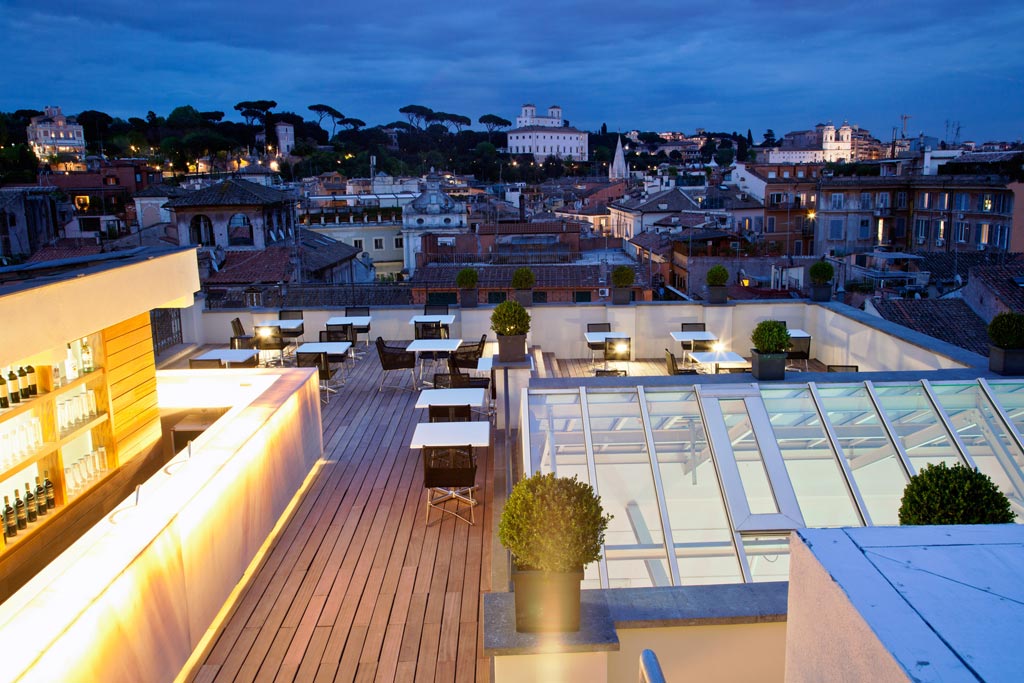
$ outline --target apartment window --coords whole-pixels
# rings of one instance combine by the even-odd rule
[[[902,209],[907,208],[907,193],[904,191],[900,191],[896,193],[896,207]]]
[[[859,239],[866,240],[870,238],[870,219],[866,218],[861,218],[859,224]]]
[[[533,290],[532,297],[532,302],[536,304],[542,304],[547,303],[547,291],[539,290]]]
[[[770,179],[774,179],[778,176],[777,175],[775,171],[769,171],[768,174],[768,178]]]
[[[765,232],[768,233],[775,233],[775,217],[770,215],[767,219],[767,226]]]
[[[989,213],[993,211],[994,205],[993,193],[983,193],[979,195],[979,201],[978,210],[982,212]]]
[[[782,204],[785,200],[785,193],[775,192],[769,194],[770,205],[778,205]]]
[[[797,256],[801,256],[803,252],[803,244],[802,240],[798,240],[793,243],[793,255]]]
[[[507,297],[507,293],[503,291],[490,291],[487,295],[487,304],[497,304],[501,303],[505,301]]]
[[[844,206],[844,194],[840,193],[832,193],[830,198],[832,210],[843,210]]]
[[[997,224],[992,226],[991,244],[996,247],[1005,249],[1007,245],[1007,232],[1008,234],[1007,226],[1003,224]]]
[[[954,237],[958,243],[966,243],[969,239],[969,223],[962,221],[954,222]]]
[[[976,226],[975,242],[979,244],[988,244],[990,236],[990,224],[986,223],[978,223]]]
[[[384,250],[384,238],[374,238],[373,243],[373,250]]]
[[[923,244],[926,239],[929,220],[925,219],[916,219],[915,224],[915,234],[918,244]]]
[[[754,216],[754,232],[760,234],[763,232],[763,226],[764,220],[762,216]]]
[[[118,178],[114,176],[108,176],[103,179],[104,185],[108,185],[113,186],[119,184]]]
[[[797,178],[804,178],[805,176],[805,172],[802,170],[798,170],[797,173]]]
[[[843,219],[831,219],[829,222],[829,240],[843,240]]]
[[[889,208],[889,204],[890,196],[888,192],[879,192],[876,196],[876,204],[878,208],[882,209]]]
[[[960,211],[968,211],[970,206],[970,201],[969,194],[964,192],[959,192],[954,195],[955,210]]]
[[[394,240],[394,247],[397,249],[402,249],[404,246],[404,242],[403,237],[395,237]]]
[[[860,195],[860,210],[871,210],[871,194],[867,192],[862,192]]]
[[[783,178],[789,178],[790,176],[790,172],[788,171],[784,171],[783,174]]]
[[[358,250],[362,251],[364,247],[364,243],[363,239],[353,239],[353,247],[357,249]]]
[[[935,231],[935,238],[938,240],[946,240],[946,221],[941,219],[938,220],[934,221]]]
[[[918,208],[923,209],[927,209],[931,208],[931,196],[929,192],[921,192],[918,196],[918,200],[917,204]]]
[[[588,290],[586,291],[574,291],[574,303],[590,303],[592,300],[592,292]]]
[[[938,194],[938,199],[936,208],[939,210],[949,210],[949,192],[943,192]]]

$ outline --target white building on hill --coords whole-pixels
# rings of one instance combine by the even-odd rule
[[[588,133],[569,126],[568,121],[562,118],[562,108],[556,105],[549,107],[547,116],[537,116],[535,106],[531,104],[523,104],[521,115],[516,118],[517,127],[508,133],[508,149],[511,154],[532,154],[536,162],[542,162],[549,157],[585,161],[589,160],[588,141]]]

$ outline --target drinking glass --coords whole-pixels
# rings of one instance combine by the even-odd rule
[[[63,399],[57,402],[58,423],[59,431],[62,433],[68,430],[68,408],[67,401]]]
[[[69,466],[64,468],[64,476],[69,496],[74,496],[77,491],[77,485],[73,466]]]
[[[87,391],[88,408],[88,412],[90,417],[95,417],[98,413],[97,401],[96,398],[95,391],[91,389]]]
[[[99,446],[96,451],[98,465],[98,469],[102,474],[108,470],[108,466],[107,455],[105,446]]]

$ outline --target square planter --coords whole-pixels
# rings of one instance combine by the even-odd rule
[[[462,308],[474,308],[478,306],[478,289],[459,289],[459,303]]]
[[[516,570],[512,572],[517,631],[529,633],[578,631],[580,622],[580,586],[583,576],[582,570],[575,572],[549,572]]]
[[[832,294],[831,284],[828,283],[824,284],[812,284],[810,290],[810,295],[811,301],[818,302],[827,302],[831,300]]]
[[[708,303],[713,304],[726,304],[728,299],[726,286],[709,286],[707,287],[708,291]]]
[[[766,381],[783,380],[785,377],[785,372],[787,357],[786,353],[763,354],[753,349],[752,350],[752,363],[751,371],[754,378],[759,381]]]
[[[625,305],[630,303],[632,289],[624,287],[620,288],[617,287],[612,289],[612,301],[613,305]]]
[[[531,307],[533,300],[533,292],[532,288],[527,290],[514,290],[514,298],[524,307]]]
[[[500,362],[507,362],[511,363],[524,361],[526,357],[526,334],[522,335],[497,335],[498,347],[498,358]]]
[[[989,362],[989,367],[991,371],[1003,375],[1024,375],[1024,349],[1005,349],[990,345]]]

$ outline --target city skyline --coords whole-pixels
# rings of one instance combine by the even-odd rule
[[[323,102],[372,126],[405,119],[397,109],[413,103],[472,118],[492,113],[513,121],[523,103],[562,105],[566,119],[583,130],[679,130],[751,131],[756,142],[769,127],[778,135],[828,121],[859,125],[886,142],[908,113],[907,134],[942,137],[958,122],[961,140],[1019,140],[1024,133],[1023,46],[1013,38],[1024,25],[1024,6],[1004,1],[973,5],[951,2],[831,3],[827,10],[796,2],[781,8],[747,2],[723,8],[715,3],[644,0],[623,13],[612,3],[590,3],[583,12],[572,3],[554,2],[540,10],[424,7],[405,0],[357,13],[349,7],[297,6],[284,15],[279,4],[255,0],[240,9],[185,0],[157,5],[135,5],[122,0],[98,0],[85,6],[66,0],[38,5],[27,0],[7,0],[0,24],[7,38],[0,52],[6,70],[0,110],[35,109],[57,104],[69,115],[90,108],[125,118],[153,111],[164,117],[175,107],[190,104],[201,110],[221,110],[236,121],[235,102],[257,99],[277,100],[278,109],[314,118],[307,105]]]

